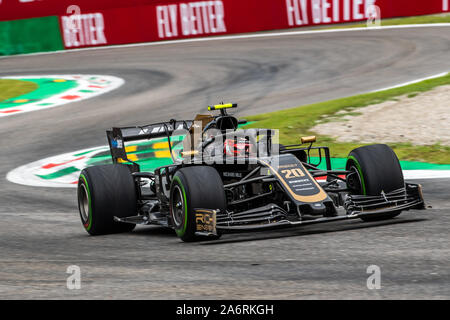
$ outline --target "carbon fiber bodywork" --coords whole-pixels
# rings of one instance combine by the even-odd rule
[[[191,166],[213,166],[221,176],[227,200],[227,210],[220,210],[197,208],[198,235],[214,235],[218,232],[238,232],[287,227],[380,215],[404,210],[425,208],[420,185],[406,183],[404,188],[374,196],[355,194],[347,183],[347,177],[355,173],[347,170],[335,170],[331,168],[330,154],[327,147],[313,147],[309,136],[306,148],[303,144],[286,146],[274,153],[271,143],[270,133],[258,141],[265,144],[266,153],[235,159],[224,158],[222,162],[217,162],[214,155],[203,154],[182,159],[173,159],[175,164],[158,168],[153,172],[140,172],[139,165],[127,159],[124,142],[166,136],[171,147],[170,135],[178,129],[189,131],[192,121],[173,121],[141,127],[123,128],[114,128],[107,132],[113,161],[123,161],[129,164],[138,188],[139,213],[135,216],[126,218],[114,218],[120,222],[127,222],[135,224],[154,224],[170,227],[175,227],[170,211],[170,189],[174,175],[179,169]],[[319,155],[319,163],[311,164],[309,153],[313,150]],[[320,183],[315,178],[326,176],[326,180]],[[325,161],[326,170],[321,170],[318,166]],[[204,140],[199,148],[206,146]],[[206,225],[204,221],[210,221],[214,220]],[[256,130],[256,137],[260,133]]]

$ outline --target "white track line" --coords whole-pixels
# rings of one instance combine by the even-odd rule
[[[433,179],[446,178],[450,178],[450,170],[404,170],[403,172],[405,181],[406,180],[413,179]]]
[[[412,84],[418,83],[423,81],[441,77],[445,76],[449,73],[448,72],[444,72],[438,74],[422,78],[410,81],[392,86],[379,89],[371,91],[368,93],[375,92],[383,91],[387,90],[401,87],[406,86]]]
[[[309,30],[301,31],[294,31],[272,32],[240,35],[222,36],[206,37],[189,39],[171,40],[151,42],[136,43],[120,45],[113,45],[94,47],[74,49],[45,52],[13,55],[0,57],[0,59],[5,59],[24,56],[44,55],[53,54],[61,54],[65,53],[87,51],[137,47],[165,45],[189,43],[213,41],[246,39],[278,37],[327,33],[349,32],[364,31],[368,32],[371,31],[375,31],[397,29],[418,28],[441,27],[450,27],[450,23],[435,23],[433,24],[419,24],[399,25],[372,27],[347,28],[339,29]]]

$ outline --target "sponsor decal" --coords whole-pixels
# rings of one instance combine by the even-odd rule
[[[87,46],[104,45],[108,44],[105,32],[105,27],[104,18],[102,13],[89,13],[85,14],[76,14],[68,16],[61,16],[61,27],[62,25],[64,43],[66,48],[74,48]]]
[[[216,234],[216,212],[215,210],[207,209],[196,209],[195,211],[196,231],[199,232],[204,232],[214,234]]]
[[[0,118],[21,113],[51,108],[78,101],[94,97],[108,92],[118,88],[124,83],[123,79],[114,76],[94,75],[32,75],[28,76],[14,76],[2,77],[2,79],[16,79],[34,82],[38,85],[38,89],[24,95],[5,100],[0,102]]]
[[[156,15],[158,31],[158,38],[163,39],[177,37],[180,35],[187,36],[204,35],[220,33],[227,33],[225,21],[224,5],[223,1],[200,1],[195,2],[156,6]]]
[[[119,149],[123,148],[123,141],[119,139],[114,139],[111,141],[111,145],[113,148],[117,148]]]
[[[370,18],[371,8],[376,4],[376,0],[286,0],[286,6],[288,22],[289,26],[298,26],[314,24],[342,23],[345,22],[362,20]]]
[[[318,182],[311,176],[298,159],[291,155],[281,155],[279,158],[279,165],[274,165],[273,163],[269,163],[262,160],[260,161],[264,164],[277,176],[283,187],[291,196],[293,200],[310,203],[314,202],[321,201],[327,198],[327,194],[320,188]]]

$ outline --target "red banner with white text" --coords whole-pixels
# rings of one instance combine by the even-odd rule
[[[134,43],[240,33],[308,26],[364,21],[373,18],[376,13],[382,18],[422,15],[445,12],[449,12],[450,0],[280,0],[213,0],[207,1],[125,0],[0,0],[0,21],[56,15],[60,17],[61,32],[66,48],[75,48],[91,46]]]

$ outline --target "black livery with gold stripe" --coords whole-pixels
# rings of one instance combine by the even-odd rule
[[[260,159],[259,162],[270,170],[270,173],[274,175],[278,180],[280,185],[295,204],[301,208],[308,208],[305,210],[311,213],[323,213],[328,207],[330,211],[334,212],[333,203],[327,194],[300,161],[296,157],[291,154],[286,154],[273,157]],[[326,202],[328,206],[325,205]]]
[[[299,144],[273,147],[277,145],[275,129],[239,129],[247,121],[232,116],[226,111],[236,108],[237,104],[223,103],[208,107],[210,114],[200,114],[191,120],[172,120],[140,126],[116,128],[106,131],[113,163],[84,169],[78,183],[78,201],[81,220],[87,232],[96,235],[130,231],[137,225],[153,224],[174,229],[179,238],[187,242],[202,239],[218,239],[223,233],[270,229],[359,218],[365,221],[374,221],[394,218],[405,210],[425,208],[421,186],[405,182],[399,162],[393,150],[386,145],[375,145],[359,147],[350,152],[345,169],[333,170],[329,148],[325,146],[313,146],[316,136],[297,137]],[[156,168],[153,172],[142,172],[133,150],[126,146],[127,141],[151,140],[156,138],[167,138],[168,153],[174,163]],[[182,157],[178,157],[171,147],[175,147],[174,135],[184,135]],[[326,181],[319,183],[315,180],[319,177],[326,177]]]

